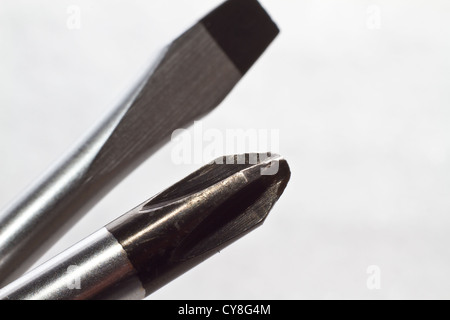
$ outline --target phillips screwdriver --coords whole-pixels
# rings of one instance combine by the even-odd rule
[[[218,158],[149,200],[138,206],[72,247],[0,290],[0,299],[76,300],[95,299],[142,299],[192,268],[262,224],[270,211],[283,192],[290,178],[290,169],[285,159],[278,155],[268,153],[236,155]]]

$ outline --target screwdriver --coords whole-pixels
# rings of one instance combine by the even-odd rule
[[[290,169],[285,159],[278,155],[268,153],[236,155],[218,158],[149,200],[143,203],[60,254],[0,290],[0,299],[32,300],[142,299],[203,261],[262,224],[269,212],[283,192],[290,178]]]
[[[212,110],[222,101],[256,61],[278,34],[278,28],[256,0],[228,0],[211,12],[170,44],[162,53],[156,62],[139,81],[135,89],[116,106],[108,117],[101,122],[87,139],[82,143],[63,161],[43,179],[38,182],[30,191],[0,214],[0,284],[9,282],[29,268],[47,248],[127,175],[145,160],[168,139],[173,131],[188,125]]]

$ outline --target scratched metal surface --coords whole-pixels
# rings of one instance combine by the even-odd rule
[[[293,298],[448,298],[450,256],[446,247],[448,241],[450,177],[449,106],[450,7],[446,0],[426,1],[395,0],[389,1],[261,0],[281,29],[280,36],[222,105],[202,121],[203,132],[215,128],[225,136],[226,129],[279,129],[280,143],[278,152],[289,160],[292,176],[289,186],[262,227],[155,293],[152,298],[256,299]],[[73,1],[36,1],[2,0],[0,7],[0,143],[2,147],[0,195],[0,206],[5,206],[96,122],[133,80],[152,55],[220,1],[203,0],[143,1],[76,1],[81,9],[81,29],[67,29],[68,9]],[[172,163],[174,142],[157,153],[96,206],[38,262],[43,262],[154,194],[169,186],[221,153],[183,164]],[[372,265],[381,267],[381,290],[369,290],[367,268]],[[249,152],[244,148],[236,148],[233,153]],[[204,148],[210,141],[202,140]],[[187,131],[194,136],[194,128]]]
[[[147,294],[150,294],[211,257],[263,224],[275,204],[279,199],[288,184],[290,173],[287,161],[277,154],[271,154],[252,162],[249,157],[238,163],[235,157],[227,157],[233,162],[211,162],[144,203],[109,224],[107,228],[123,247],[132,263],[135,267]],[[264,174],[266,169],[275,169],[270,175]]]

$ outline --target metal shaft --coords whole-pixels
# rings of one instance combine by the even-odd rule
[[[100,299],[144,299],[145,292],[133,266],[130,262],[125,251],[115,238],[106,229],[102,228],[56,257],[29,272],[5,288],[5,296],[1,297],[16,300],[69,300]]]
[[[24,271],[68,228],[116,185],[126,175],[141,163],[177,129],[188,125],[217,106],[232,89],[277,34],[278,30],[256,1],[252,0],[239,1],[231,0],[219,7],[172,43],[157,62],[138,83],[135,90],[118,105],[107,119],[64,161],[17,202],[0,215],[0,284],[8,281]]]
[[[145,202],[71,248],[15,281],[0,291],[0,299],[140,299],[150,294],[262,224],[270,211],[283,192],[290,178],[290,171],[286,161],[278,155],[247,155],[220,158],[205,166],[156,196]]]

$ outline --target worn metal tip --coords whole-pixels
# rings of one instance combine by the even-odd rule
[[[175,252],[185,259],[189,259],[211,251],[215,252],[246,234],[263,223],[272,208],[283,192],[290,178],[290,172],[289,167],[285,159],[278,155],[256,154],[244,154],[219,158],[199,170],[175,186],[176,188],[160,196],[165,197],[176,190],[188,194],[181,202],[194,204],[198,212],[205,213],[192,218],[199,222],[184,239]]]
[[[118,219],[107,227],[122,245],[136,269],[148,293],[152,292],[171,280],[225,247],[262,224],[268,214],[283,192],[290,178],[289,166],[284,158],[275,154],[266,153],[264,154],[251,154],[235,155],[218,158]]]
[[[288,164],[282,157],[277,154],[267,153],[246,153],[248,154],[232,155],[220,157],[212,161],[148,201],[142,208],[148,210],[165,204],[188,198],[194,195],[200,195],[204,196],[208,189],[215,190],[218,188],[222,189],[220,193],[221,198],[242,192],[244,187],[249,185],[254,182],[267,182],[274,183],[279,182],[280,196],[290,177],[290,172]],[[214,197],[219,196],[214,193]]]

